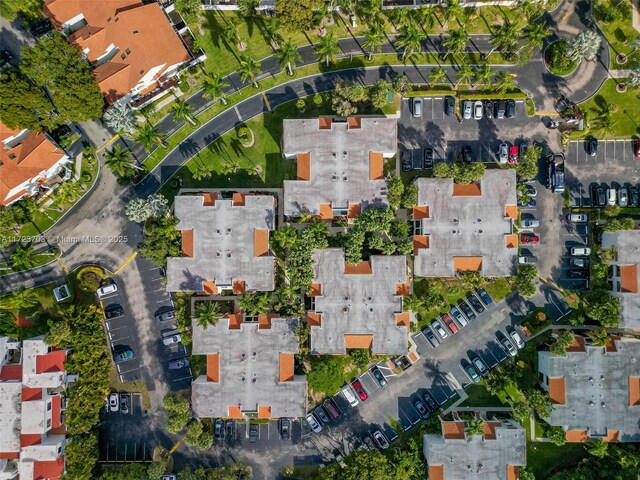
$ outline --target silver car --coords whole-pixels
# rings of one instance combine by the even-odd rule
[[[473,114],[474,118],[474,119],[478,120],[482,119],[483,115],[483,105],[481,101],[477,100],[474,104]]]
[[[498,154],[499,159],[499,163],[504,164],[508,163],[508,145],[504,142],[499,145]]]
[[[322,426],[313,413],[310,413],[306,416],[306,420],[309,426],[314,432],[318,433],[322,431]]]
[[[443,339],[447,338],[448,334],[442,325],[439,320],[435,319],[431,324],[432,329],[436,331],[440,336]]]
[[[463,118],[466,119],[471,119],[472,117],[472,109],[473,105],[471,101],[470,100],[466,100],[463,105]]]
[[[521,227],[524,228],[534,228],[539,227],[539,221],[536,219],[523,219],[521,222]]]

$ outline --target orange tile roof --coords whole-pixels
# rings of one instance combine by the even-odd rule
[[[619,336],[615,335],[611,335],[606,339],[605,348],[607,352],[616,352],[617,348],[615,342],[616,340],[620,340],[622,338]]]
[[[362,120],[361,117],[347,117],[346,119],[348,126],[349,129],[356,129],[361,128],[361,124]]]
[[[506,247],[509,248],[518,248],[518,234],[513,234],[509,235],[505,235]]]
[[[579,335],[574,335],[572,344],[567,347],[565,351],[572,352],[585,352],[586,350],[585,337],[583,337]]]
[[[588,435],[586,430],[568,430],[565,434],[565,438],[567,442],[578,443],[578,442],[582,443],[588,441]]]
[[[446,439],[465,439],[465,423],[462,421],[442,421],[442,427],[443,437]]]
[[[310,151],[305,153],[297,153],[297,179],[300,180],[310,181]]]
[[[35,445],[41,444],[42,436],[41,434],[21,434],[20,437],[20,446],[23,447]]]
[[[384,166],[383,154],[379,152],[370,152],[369,157],[369,180],[379,180],[384,178],[383,170]]]
[[[410,295],[410,281],[407,277],[407,281],[404,283],[400,283],[396,285],[396,293],[394,294],[401,296],[406,296]]]
[[[89,61],[94,62],[105,53],[109,45],[113,44],[120,50],[111,60],[98,67],[100,89],[110,103],[125,95],[156,67],[160,67],[153,76],[154,81],[163,75],[168,67],[188,61],[190,57],[159,5],[155,2],[144,5],[140,1],[130,0],[111,0],[104,2],[88,0],[46,0],[45,11],[58,27],[82,12],[88,25],[70,35],[69,40],[81,49],[90,49],[87,55]]]
[[[353,219],[360,215],[361,211],[361,204],[359,203],[350,203],[348,209],[347,216],[349,219]]]
[[[257,412],[258,419],[267,419],[271,418],[271,407],[269,406],[258,406],[258,414]]]
[[[235,295],[240,295],[246,292],[246,282],[243,280],[234,280],[232,286],[232,293]]]
[[[213,354],[209,354],[206,356],[207,360],[207,380],[213,382],[220,382],[220,357],[218,353]]]
[[[635,263],[634,265],[626,265],[620,266],[621,292],[638,293],[638,267]]]
[[[566,388],[565,377],[559,378],[549,378],[549,397],[552,404],[562,405],[566,405]]]
[[[357,264],[353,265],[345,262],[344,274],[372,274],[372,267],[370,261],[362,261]]]
[[[620,440],[620,431],[618,430],[609,430],[607,431],[607,435],[603,440],[603,441],[608,442],[619,442]]]
[[[232,406],[228,406],[228,413],[227,417],[233,419],[240,419],[244,418],[244,414],[242,412],[240,407],[239,406],[231,405]]]
[[[270,329],[271,327],[271,321],[273,318],[277,318],[278,316],[274,314],[259,314],[258,317],[258,321],[259,329]]]
[[[415,235],[413,236],[414,246],[414,255],[418,255],[418,250],[422,248],[429,248],[429,237],[424,235]]]
[[[319,117],[318,119],[319,125],[319,129],[331,129],[332,122],[332,118],[330,117]]]
[[[36,460],[34,463],[34,471],[33,476],[34,480],[58,480],[64,474],[65,465],[64,456],[59,456],[55,461],[42,461]]]
[[[408,357],[411,362],[414,363],[418,360],[418,357],[416,353],[412,351],[408,353]]]
[[[406,312],[396,313],[395,316],[396,322],[396,326],[404,326],[408,329],[406,330],[409,331],[410,325],[410,312]]]
[[[257,257],[268,256],[269,252],[269,230],[265,229],[254,229],[254,256]]]
[[[52,372],[64,372],[64,363],[66,359],[66,351],[54,351],[48,353],[45,355],[36,355],[36,374]]]
[[[181,230],[181,235],[182,257],[193,257],[194,251],[194,229],[188,230]]]
[[[631,376],[629,378],[629,405],[632,406],[640,405],[640,377],[636,376],[637,377]]]
[[[52,397],[52,428],[57,428],[61,426],[61,399],[60,395],[56,395]]]
[[[320,204],[318,218],[322,219],[323,220],[329,220],[333,219],[334,215],[333,214],[333,210],[330,204]]]
[[[229,329],[231,330],[240,329],[243,321],[244,315],[243,313],[234,313],[232,314],[228,314],[224,317],[228,318],[229,324]]]
[[[19,133],[23,131],[23,129],[16,129],[10,128],[2,123],[1,121],[0,124],[0,142],[4,142],[6,140],[11,137],[14,137]]]
[[[369,349],[372,347],[373,339],[373,335],[344,335],[345,347],[347,349]]]
[[[42,388],[33,388],[23,387],[21,393],[23,402],[27,401],[36,400],[40,400],[42,397]]]
[[[503,422],[491,422],[487,421],[482,423],[484,438],[488,440],[496,440],[496,428],[501,427]]]
[[[295,363],[294,358],[294,354],[290,353],[279,353],[279,381],[281,382],[292,381],[294,378],[294,367]]]
[[[306,295],[312,297],[316,296],[320,296],[321,294],[321,284],[311,284],[310,289],[310,291]]]
[[[205,192],[198,194],[203,197],[203,205],[206,206],[214,206],[216,201],[218,197],[218,193],[214,192]]]
[[[22,380],[22,365],[5,365],[0,367],[0,380]]]
[[[459,196],[481,196],[482,194],[480,184],[457,184],[453,183],[453,191],[452,196],[456,197]]]
[[[428,470],[428,479],[431,480],[443,480],[445,479],[444,470],[444,466],[442,465],[429,465]]]
[[[412,209],[412,216],[413,220],[418,220],[426,218],[430,217],[429,216],[429,206],[417,206]]]
[[[244,206],[245,204],[245,198],[246,194],[240,193],[233,193],[232,198],[232,205],[235,206]]]
[[[514,219],[512,220],[516,220],[518,216],[518,210],[517,205],[506,205],[505,208],[505,216]]]
[[[219,293],[219,289],[217,287],[215,283],[215,281],[204,281],[203,284],[203,292],[206,294],[212,294],[214,295]]]
[[[20,453],[21,452],[0,452],[0,459],[19,459]]]
[[[519,466],[511,465],[507,465],[506,467],[507,471],[506,476],[506,480],[519,480],[520,478]]]
[[[308,311],[306,315],[307,319],[307,323],[309,327],[314,326],[320,326],[321,324],[321,314],[310,311]]]
[[[461,257],[457,256],[453,258],[454,270],[459,271],[480,271],[482,268],[482,257]]]

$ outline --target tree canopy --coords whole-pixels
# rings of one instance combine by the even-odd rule
[[[45,127],[54,129],[60,122],[54,106],[44,93],[42,89],[36,86],[17,68],[10,68],[0,73],[0,118],[5,125],[10,128],[26,128],[32,130],[39,130]]]
[[[276,16],[284,28],[291,31],[302,31],[309,30],[313,25],[313,11],[319,8],[322,4],[321,0],[276,0]]]
[[[467,184],[479,181],[484,174],[485,166],[483,163],[476,162],[468,164],[457,162],[451,165],[443,162],[436,165],[433,172],[434,177],[445,178],[453,178],[454,183]]]

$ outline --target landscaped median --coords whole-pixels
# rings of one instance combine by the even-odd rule
[[[26,263],[19,262],[14,259],[8,262],[0,262],[0,276],[28,270],[42,266],[55,261],[60,255],[60,249],[55,246],[53,246],[37,252],[33,251],[30,254],[29,261]]]

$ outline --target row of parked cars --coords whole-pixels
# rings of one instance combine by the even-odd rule
[[[120,412],[124,414],[129,414],[130,394],[121,394],[117,392],[113,392],[105,398],[105,411],[113,413]]]
[[[469,358],[470,361],[464,360],[460,363],[461,367],[465,373],[473,383],[478,383],[482,377],[486,377],[489,373],[489,368],[483,359],[478,355],[471,355]],[[518,350],[522,349],[525,345],[523,340],[516,330],[511,330],[508,334],[509,338],[500,332],[497,336],[499,343],[507,355],[513,357],[517,355]]]
[[[592,195],[591,195],[593,207],[601,207],[618,205],[620,207],[640,207],[640,194],[639,190],[636,186],[617,188],[613,187],[609,188],[605,188],[604,186],[594,186],[592,189]]]
[[[470,292],[466,295],[465,299],[461,299],[456,306],[452,307],[450,311],[442,315],[423,328],[422,332],[429,342],[434,348],[438,347],[442,341],[449,337],[449,334],[455,335],[471,321],[477,319],[477,314],[481,314],[493,301],[484,288],[479,288],[474,292]]]
[[[472,119],[479,120],[484,117],[490,119],[494,118],[498,119],[513,118],[516,116],[516,107],[515,100],[510,99],[508,100],[495,100],[497,101],[487,100],[483,101],[479,100],[474,101],[470,100],[464,100],[462,111],[464,119]]]

